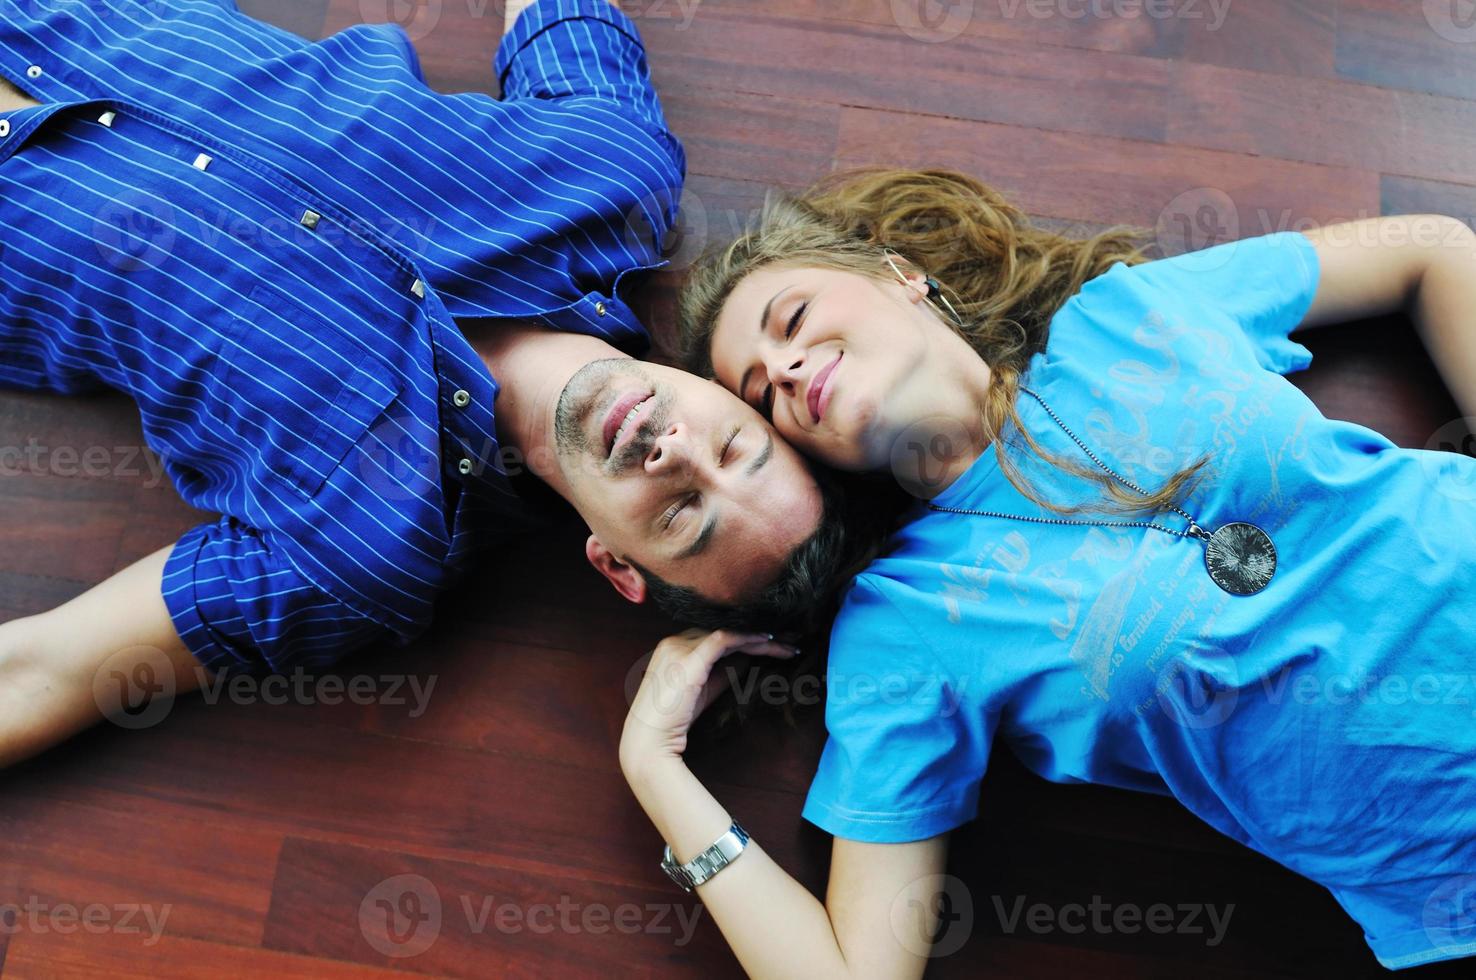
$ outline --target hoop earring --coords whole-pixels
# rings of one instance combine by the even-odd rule
[[[963,321],[951,303],[942,292],[941,287],[937,280],[930,276],[926,276],[924,280],[928,299],[936,304],[941,302],[949,314],[958,325],[963,326]],[[900,270],[892,259],[892,255],[900,255],[888,247],[883,246],[884,257],[902,284],[911,288],[912,284]]]

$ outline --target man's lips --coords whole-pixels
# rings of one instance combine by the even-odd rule
[[[612,457],[616,448],[615,440],[623,422],[632,409],[642,405],[642,408],[625,428],[621,440],[622,445],[628,441],[650,410],[648,403],[654,395],[648,391],[633,391],[618,397],[605,417],[602,429],[603,444],[608,458]]]
[[[844,353],[842,353],[826,366],[820,370],[812,380],[807,390],[806,401],[813,420],[817,424],[821,419],[829,400],[826,386],[831,376]]]

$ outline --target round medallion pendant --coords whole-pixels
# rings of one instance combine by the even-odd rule
[[[1277,564],[1276,551],[1268,535],[1256,525],[1242,522],[1233,522],[1226,524],[1213,533],[1206,545],[1205,564],[1211,579],[1225,591],[1237,595],[1250,595],[1260,591],[1272,580]]]

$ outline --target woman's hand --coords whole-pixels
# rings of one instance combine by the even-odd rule
[[[774,640],[770,634],[692,629],[663,640],[650,655],[640,686],[634,697],[625,724],[620,747],[621,766],[628,774],[636,766],[660,759],[679,758],[686,749],[688,731],[697,717],[726,686],[725,675],[711,676],[720,658],[735,652],[789,658],[799,651],[790,645]]]
[[[858,975],[909,978],[922,977],[938,927],[939,890],[945,886],[946,834],[898,845],[836,840],[827,893],[845,897],[835,914],[770,858],[758,839],[751,839],[739,857],[697,890],[749,977],[847,978]],[[691,631],[663,640],[650,656],[627,717],[620,747],[621,765],[635,795],[678,863],[686,863],[710,845],[733,823],[733,817],[694,776],[682,758],[689,727],[711,699],[724,688],[725,671],[712,676],[718,661],[733,652],[782,657],[793,656],[793,648],[764,634]],[[762,825],[747,824],[748,829],[763,835]]]

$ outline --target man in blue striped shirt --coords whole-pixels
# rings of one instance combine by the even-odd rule
[[[435,599],[498,533],[532,524],[527,480],[541,478],[573,504],[590,525],[589,558],[629,600],[644,601],[653,577],[725,602],[759,595],[818,524],[821,495],[806,465],[750,408],[709,382],[627,356],[647,335],[616,292],[625,273],[656,267],[677,206],[686,161],[652,90],[636,26],[607,0],[539,0],[518,17],[495,56],[504,98],[436,94],[425,85],[406,34],[396,26],[358,26],[313,44],[240,14],[229,0],[0,0],[0,198],[8,211],[0,241],[0,384],[66,393],[113,386],[137,400],[145,436],[186,501],[221,515],[54,611],[0,625],[0,766],[25,757],[99,719],[94,679],[143,677],[165,692],[191,690],[221,674],[326,667],[369,641],[409,642],[429,625]]]

